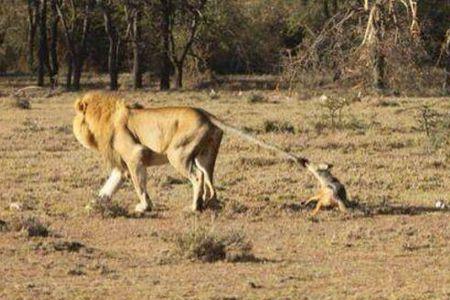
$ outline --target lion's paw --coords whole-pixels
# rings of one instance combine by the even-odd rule
[[[135,212],[138,213],[143,213],[147,211],[151,211],[152,209],[152,205],[150,205],[146,203],[140,203],[135,206]]]

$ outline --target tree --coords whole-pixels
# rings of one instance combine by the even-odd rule
[[[87,45],[87,37],[90,27],[90,19],[93,6],[92,0],[84,0],[80,1],[75,4],[74,1],[66,0],[62,0],[61,4],[57,2],[56,8],[61,21],[65,37],[66,46],[69,53],[67,57],[68,62],[68,71],[66,85],[69,89],[79,90],[83,66],[86,57]]]
[[[119,61],[118,59],[120,47],[120,43],[119,30],[116,23],[114,19],[114,14],[116,10],[115,6],[111,0],[97,0],[104,17],[105,30],[108,37],[109,42],[108,63],[108,68],[110,79],[110,90],[118,90],[118,83]]]
[[[172,14],[172,0],[160,0],[161,6],[161,20],[160,24],[161,28],[161,41],[162,47],[161,51],[162,59],[161,57],[160,78],[160,90],[166,90],[170,89],[170,76],[172,68],[172,64],[170,58],[170,26]]]
[[[38,63],[38,73],[37,86],[44,86],[44,78],[46,70],[49,71],[49,59],[48,55],[47,32],[47,0],[37,0],[39,1],[37,5],[38,9],[38,13],[37,18],[39,26],[39,40]]]
[[[141,27],[140,23],[141,19],[142,11],[141,3],[136,3],[136,1],[127,1],[125,5],[125,10],[127,25],[127,31],[130,36],[133,54],[133,89],[141,89],[143,85],[142,84],[142,47]]]
[[[51,38],[50,43],[50,56],[51,60],[50,69],[49,75],[52,88],[54,88],[57,84],[57,75],[59,71],[59,66],[57,49],[58,43],[58,30],[59,18],[57,10],[57,0],[50,0],[51,11],[51,15],[50,38]]]
[[[205,8],[206,0],[198,0],[190,2],[187,0],[182,0],[176,3],[178,4],[170,7],[170,13],[171,17],[169,19],[170,55],[171,60],[176,69],[176,88],[183,88],[183,70],[186,58],[195,40],[202,17],[201,11]],[[177,31],[177,25],[179,25],[179,31]]]
[[[369,18],[372,18],[373,38],[370,47],[370,53],[372,65],[372,70],[373,88],[378,91],[382,91],[386,88],[385,75],[385,56],[382,50],[382,36],[385,12],[384,7],[381,0],[377,0],[372,9]]]
[[[27,56],[28,66],[29,70],[33,72],[34,70],[34,59],[35,55],[34,50],[36,33],[37,25],[38,3],[38,0],[28,0],[28,41],[27,39],[28,47],[28,51]]]

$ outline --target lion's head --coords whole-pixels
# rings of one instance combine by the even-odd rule
[[[110,94],[97,92],[89,93],[75,101],[75,107],[76,115],[73,121],[73,131],[75,136],[80,143],[87,148],[98,151],[105,161],[110,167],[123,167],[123,161],[113,147],[114,131],[117,126],[125,126],[128,114],[128,108],[123,101]]]

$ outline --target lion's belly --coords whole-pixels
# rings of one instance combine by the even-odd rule
[[[162,165],[168,163],[168,160],[166,155],[164,154],[155,153],[154,151],[147,149],[147,151],[144,151],[143,161],[144,165],[149,166]]]

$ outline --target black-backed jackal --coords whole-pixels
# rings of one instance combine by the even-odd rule
[[[342,212],[346,212],[348,204],[347,195],[344,185],[335,177],[331,173],[332,165],[328,164],[320,164],[316,165],[311,162],[306,163],[307,168],[318,180],[320,185],[320,189],[318,193],[314,196],[308,199],[303,205],[306,205],[313,201],[317,201],[316,207],[314,209],[312,213],[313,216],[317,214],[321,208],[329,207],[332,208],[337,206]]]

